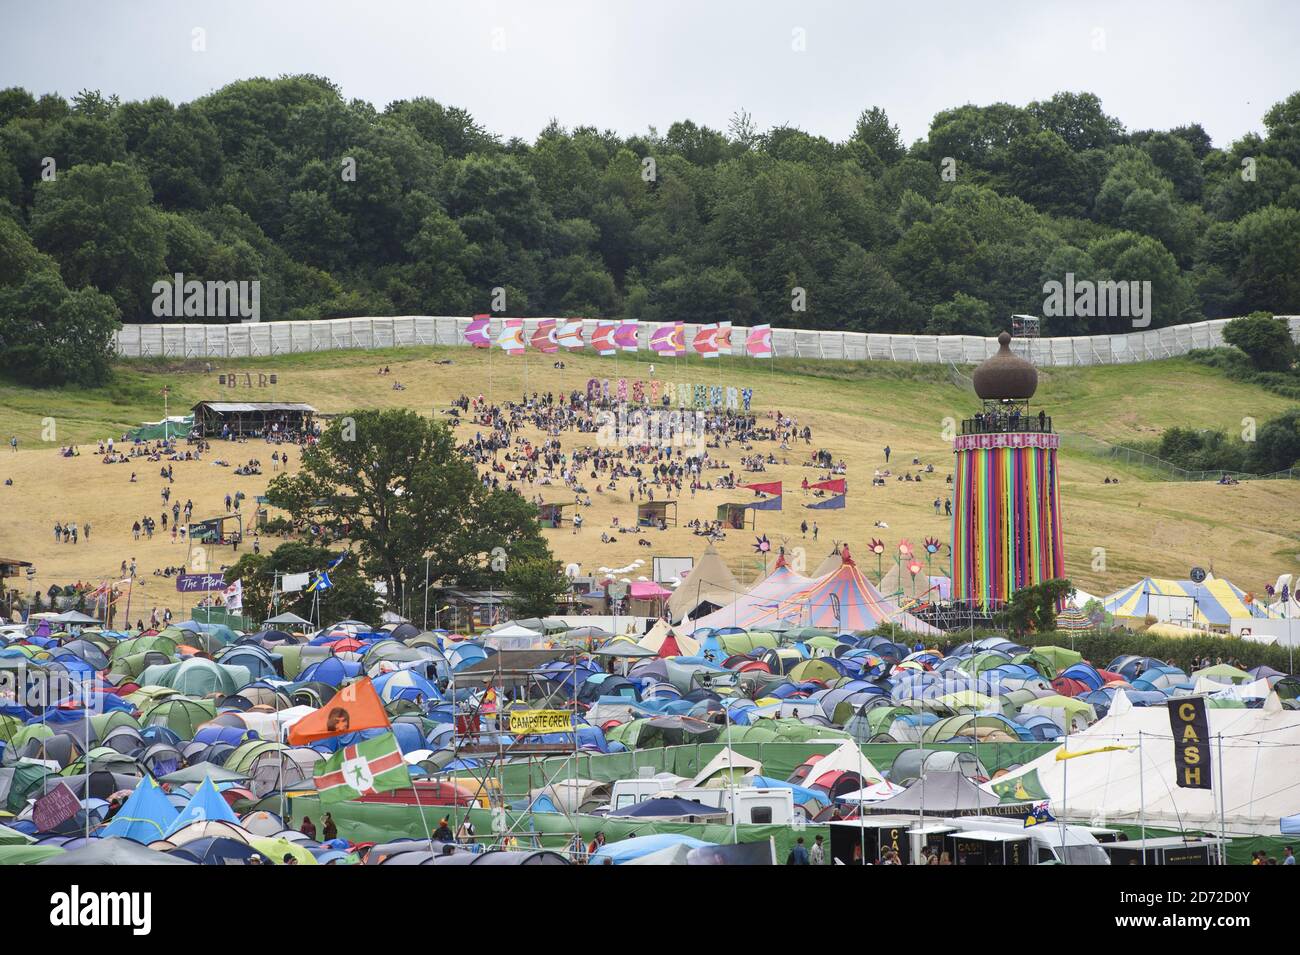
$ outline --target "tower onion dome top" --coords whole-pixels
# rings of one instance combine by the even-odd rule
[[[1035,394],[1038,378],[1037,371],[1031,363],[1012,353],[1009,347],[1011,336],[1004,330],[998,337],[999,351],[979,365],[972,376],[973,385],[978,396],[983,400],[1029,399]]]

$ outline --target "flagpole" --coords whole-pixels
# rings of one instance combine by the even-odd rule
[[[1142,857],[1142,864],[1146,865],[1146,853],[1145,840],[1146,836],[1145,827],[1144,769],[1143,754],[1143,733],[1139,729],[1138,735],[1139,777],[1140,821],[1141,838],[1143,842]]]
[[[1063,792],[1061,809],[1057,816],[1060,838],[1062,863],[1068,865],[1068,856],[1065,850],[1065,828],[1064,817],[1068,804],[1068,770],[1069,762],[1068,758],[1063,761]],[[1068,757],[1068,743],[1069,737],[1067,728],[1064,745],[1065,751]],[[1067,723],[1069,718],[1067,713]]]
[[[1220,835],[1221,842],[1218,848],[1219,863],[1224,865],[1224,842],[1226,838],[1225,775],[1225,769],[1222,752],[1223,740],[1222,731],[1218,736],[1218,751],[1219,773]]]
[[[90,837],[90,820],[88,803],[90,796],[92,765],[90,735],[91,731],[90,710],[90,691],[85,689],[86,683],[83,679],[83,705],[86,734],[84,756],[86,779],[84,793],[83,812],[85,823],[85,837],[88,841]]]

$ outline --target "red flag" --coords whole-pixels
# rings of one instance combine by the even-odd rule
[[[606,320],[599,320],[591,341],[591,345],[600,356],[609,356],[617,353],[618,347],[614,337],[618,326],[617,322]]]
[[[316,741],[365,729],[386,728],[390,725],[384,706],[368,676],[345,687],[323,706],[289,727],[287,738],[291,746],[304,746]]]
[[[767,494],[778,495],[782,495],[782,481],[775,482],[748,484],[742,484],[738,485],[739,488],[748,489]]]
[[[750,357],[761,358],[773,358],[773,349],[771,329],[770,325],[765,324],[752,327],[749,331],[746,343],[746,352]]]
[[[556,353],[559,347],[556,341],[556,319],[542,319],[531,337],[530,342],[533,348],[544,353]]]
[[[816,483],[809,485],[809,489],[828,491],[837,494],[842,494],[846,492],[847,488],[847,481],[843,478],[837,478]]]

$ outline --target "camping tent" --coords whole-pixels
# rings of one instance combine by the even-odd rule
[[[666,605],[671,619],[678,621],[690,616],[702,605],[708,605],[710,609],[726,607],[744,591],[713,545],[709,544],[699,559],[668,600]]]
[[[986,791],[960,771],[929,771],[914,782],[900,795],[871,804],[868,811],[876,812],[908,814],[923,811],[928,815],[943,815],[970,814],[988,810],[1000,805],[1000,798]]]

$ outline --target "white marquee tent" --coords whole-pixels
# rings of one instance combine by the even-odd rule
[[[1083,732],[1071,735],[1063,746],[1028,763],[1019,772],[999,778],[999,783],[1036,769],[1057,817],[1094,821],[1099,825],[1112,823],[1137,824],[1143,817],[1149,826],[1217,831],[1220,826],[1220,786],[1224,787],[1222,804],[1227,833],[1276,833],[1279,819],[1295,812],[1300,803],[1300,711],[1283,709],[1274,694],[1262,709],[1208,708],[1214,790],[1184,789],[1176,786],[1173,737],[1167,707],[1132,707],[1122,690],[1106,716]],[[1073,753],[1105,746],[1122,746],[1127,748],[1058,760],[1055,755],[1062,747]]]

